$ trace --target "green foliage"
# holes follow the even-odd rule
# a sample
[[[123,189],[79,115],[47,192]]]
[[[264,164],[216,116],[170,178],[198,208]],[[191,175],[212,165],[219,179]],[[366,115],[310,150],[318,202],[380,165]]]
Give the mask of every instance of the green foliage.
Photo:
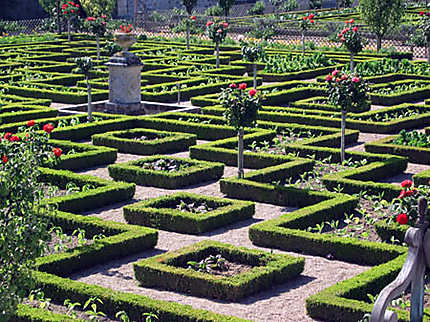
[[[42,242],[49,240],[48,223],[39,216],[39,212],[50,212],[52,207],[42,207],[41,202],[45,196],[39,179],[39,166],[46,162],[56,163],[56,159],[52,153],[52,148],[48,143],[48,133],[37,134],[33,127],[29,127],[17,136],[10,133],[3,134],[0,144],[0,154],[1,158],[0,171],[0,234],[1,238],[0,257],[0,295],[2,299],[0,303],[0,320],[5,321],[14,313],[19,303],[33,286],[33,282],[30,276],[30,271],[34,266],[34,260],[43,254],[44,246]]]
[[[261,40],[267,41],[273,38],[276,34],[276,28],[274,24],[272,22],[263,20],[262,19],[258,19],[258,20],[254,22],[252,30],[247,34],[251,36],[252,37],[258,39],[263,39]]]
[[[250,62],[255,62],[259,59],[261,59],[264,55],[264,50],[261,44],[257,45],[251,45],[247,43],[242,43],[242,49],[241,47],[242,55],[243,59]]]
[[[243,83],[238,86],[235,84],[231,84],[227,89],[223,89],[219,97],[219,101],[223,108],[225,108],[224,116],[227,120],[228,125],[232,126],[237,130],[249,126],[253,126],[257,119],[258,111],[261,106],[261,94],[254,89],[246,90],[247,85]]]
[[[236,0],[218,0],[218,4],[223,10],[224,16],[228,16],[232,6],[236,3]]]
[[[274,6],[276,11],[279,12],[286,12],[295,10],[298,7],[297,0],[270,0],[270,3]]]
[[[359,5],[361,17],[368,26],[371,31],[376,34],[379,40],[388,32],[396,27],[403,16],[404,12],[403,0],[360,0]]]
[[[108,15],[106,16],[111,16],[116,4],[117,0],[80,0],[83,9],[84,9],[88,16],[100,16],[103,14]]]
[[[304,56],[290,53],[286,55],[266,55],[263,60],[266,65],[265,68],[265,72],[269,73],[273,73],[280,74],[291,72],[295,72],[314,69],[317,68],[329,66],[333,66],[337,63],[322,53],[317,53]]]
[[[208,21],[206,25],[206,33],[210,40],[211,39],[214,43],[219,44],[221,44],[226,38],[229,24],[226,22],[218,21],[212,22],[214,21]]]
[[[310,9],[321,9],[322,7],[322,0],[310,0],[309,3]]]
[[[401,135],[394,140],[393,139],[393,144],[394,144],[417,147],[430,147],[430,140],[428,136],[424,133],[421,133],[415,130],[413,131],[409,131],[403,130],[398,134]]]
[[[223,16],[223,8],[219,6],[219,4],[218,4],[215,6],[211,7],[206,10],[204,14],[207,16],[209,16],[218,17]]]
[[[89,76],[90,72],[93,67],[93,63],[91,58],[89,57],[78,57],[74,59],[77,66],[74,70],[75,74],[76,73],[84,74],[87,78]]]
[[[363,49],[364,44],[364,40],[362,36],[359,32],[358,26],[354,26],[353,22],[350,23],[347,25],[339,35],[339,37],[343,45],[348,51],[354,55],[355,55],[362,51]]]
[[[12,21],[14,22],[0,20],[0,37],[3,35],[7,35],[11,33],[14,33],[23,31],[25,28],[17,23],[16,21]]]
[[[107,23],[105,14],[101,16],[95,17],[89,17],[85,20],[84,25],[85,28],[92,34],[101,37],[105,35],[107,28],[106,30]]]
[[[254,6],[248,10],[248,14],[251,15],[260,15],[264,14],[265,8],[264,2],[262,1],[257,1]]]

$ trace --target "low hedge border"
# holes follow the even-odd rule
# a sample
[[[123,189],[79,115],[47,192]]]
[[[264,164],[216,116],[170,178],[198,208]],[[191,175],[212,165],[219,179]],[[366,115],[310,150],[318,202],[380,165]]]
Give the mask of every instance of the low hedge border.
[[[303,252],[310,255],[325,256],[330,255],[336,259],[360,264],[375,265],[393,259],[403,251],[403,247],[382,243],[362,241],[351,238],[339,237],[328,234],[323,234],[308,232],[306,229],[322,222],[341,219],[345,213],[353,211],[358,203],[358,197],[337,193],[306,190],[252,181],[252,177],[248,175],[243,180],[231,178],[221,180],[221,191],[229,197],[292,207],[299,207],[300,209],[283,215],[276,219],[269,220],[262,223],[251,226],[249,230],[249,236],[254,245],[263,247],[276,248],[288,251]]]
[[[148,155],[168,153],[179,152],[187,150],[190,146],[195,145],[197,137],[196,135],[176,132],[159,131],[147,129],[130,129],[132,130],[116,131],[93,135],[92,140],[93,144],[97,146],[106,146],[114,148],[122,153],[126,153],[142,155]],[[150,140],[138,140],[131,138],[137,136],[149,136]]]
[[[50,140],[49,143],[53,146],[61,148],[63,152],[60,158],[60,162],[54,166],[55,169],[72,170],[81,170],[102,165],[114,163],[117,158],[117,150],[112,148],[100,146],[95,146],[87,144],[76,143],[62,140]],[[69,154],[68,151],[75,151],[75,153]]]
[[[76,174],[70,171],[41,168],[41,173],[39,179],[42,182],[46,182],[57,186],[64,190],[68,182],[72,182],[79,187],[89,184],[93,185],[96,189],[91,189],[87,191],[78,192],[68,195],[56,197],[44,200],[43,203],[56,205],[60,211],[79,213],[93,209],[103,207],[112,203],[130,200],[134,196],[135,190],[135,185],[131,183],[119,182],[114,182],[96,177],[87,175]]]
[[[200,161],[190,159],[159,155],[148,157],[133,161],[108,166],[109,175],[115,180],[118,180],[135,183],[139,185],[156,187],[168,189],[175,189],[207,181],[217,180],[222,177],[224,170],[224,164],[220,163]],[[164,159],[169,159],[187,163],[191,166],[182,170],[172,172],[152,170],[143,169],[142,164],[146,162],[151,162]]]
[[[152,199],[123,207],[125,221],[130,224],[140,225],[187,234],[199,234],[217,229],[226,226],[235,222],[252,218],[254,214],[255,208],[254,203],[221,198],[211,197],[188,193],[176,193],[176,194]],[[210,207],[218,207],[210,212],[200,213],[194,213],[167,207],[177,205],[182,200],[186,200],[190,202],[206,202]]]
[[[50,123],[54,125],[55,128],[51,134],[52,139],[77,141],[80,140],[89,139],[92,135],[105,132],[126,129],[135,127],[136,118],[124,116],[117,116],[100,113],[93,113],[93,116],[103,118],[102,121],[86,123],[87,114],[52,118],[39,119],[35,120],[35,126],[39,127],[39,129],[42,129],[44,124]],[[18,122],[2,125],[0,127],[0,132],[18,132],[19,127],[26,126],[26,122]],[[58,127],[58,123],[61,121],[70,121],[77,118],[81,123],[62,127]]]
[[[15,103],[13,104],[9,104],[2,106],[1,120],[2,124],[20,122],[35,119],[55,117],[58,115],[58,110],[44,106],[34,105],[19,103]]]
[[[213,241],[206,240],[181,249],[140,261],[134,264],[135,277],[144,287],[160,287],[164,289],[185,292],[197,296],[222,299],[236,302],[242,298],[267,289],[276,284],[283,283],[300,275],[304,268],[304,259],[293,257],[288,255],[272,254],[258,250],[253,250]],[[220,254],[229,261],[250,265],[254,268],[249,271],[229,277],[222,277],[200,272],[185,268],[187,261],[194,260],[198,261],[212,255]]]
[[[403,156],[408,158],[409,162],[417,163],[422,164],[430,164],[430,148],[410,146],[394,144],[392,142],[400,136],[395,136],[391,136],[371,142],[365,144],[365,150],[368,152],[384,154],[391,154]]]
[[[355,322],[362,319],[363,315],[372,311],[373,306],[367,298],[367,294],[371,294],[375,295],[396,278],[402,267],[406,258],[406,253],[388,262],[375,267],[350,279],[338,283],[306,299],[306,307],[308,315],[315,319],[327,320],[335,322]],[[390,310],[394,310],[398,315],[400,322],[405,322],[409,321],[409,312],[405,310],[394,309],[390,308]],[[425,308],[424,321],[429,321],[430,310]]]
[[[72,318],[71,316],[63,314],[58,314],[45,309],[38,308],[23,304],[19,304],[17,310],[15,314],[8,322],[73,322],[85,322],[85,320]]]

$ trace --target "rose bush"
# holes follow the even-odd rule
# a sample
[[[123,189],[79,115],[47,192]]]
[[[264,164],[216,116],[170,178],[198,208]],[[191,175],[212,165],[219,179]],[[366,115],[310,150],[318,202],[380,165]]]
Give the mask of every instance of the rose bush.
[[[87,17],[87,18],[84,23],[85,28],[92,34],[95,35],[96,39],[97,51],[97,59],[100,60],[100,37],[104,36],[106,32],[107,17],[106,15],[102,15],[99,17]]]
[[[353,59],[355,55],[362,51],[364,46],[364,40],[362,36],[359,31],[358,27],[354,25],[354,19],[349,20],[345,22],[346,26],[338,35],[339,39],[344,47],[350,52],[350,72],[352,73],[354,69],[354,63]]]
[[[315,23],[314,19],[315,15],[312,13],[308,15],[303,17],[299,22],[299,26],[302,32],[302,38],[301,36],[302,46],[302,51],[303,57],[305,54],[305,32]]]
[[[80,9],[80,5],[72,1],[67,1],[62,3],[61,9],[62,15],[66,18],[67,22],[68,30],[68,39],[70,42],[71,38],[71,23],[72,19],[76,19],[79,17]]]
[[[33,286],[33,282],[30,276],[30,271],[34,266],[34,260],[42,255],[44,248],[43,241],[50,239],[47,232],[48,224],[45,218],[38,214],[42,211],[51,211],[52,209],[41,205],[40,201],[44,198],[44,192],[42,184],[39,179],[39,167],[48,163],[56,163],[61,154],[58,148],[51,147],[48,142],[49,134],[53,129],[53,125],[45,125],[43,134],[36,132],[35,121],[27,121],[27,128],[21,128],[17,134],[7,133],[0,134],[0,153],[1,157],[0,168],[0,295],[0,321],[7,321],[14,313],[18,304]]]
[[[215,43],[216,57],[216,67],[219,68],[219,46],[226,38],[228,31],[229,24],[226,22],[218,22],[208,21],[206,25],[206,33],[209,39],[210,39]]]

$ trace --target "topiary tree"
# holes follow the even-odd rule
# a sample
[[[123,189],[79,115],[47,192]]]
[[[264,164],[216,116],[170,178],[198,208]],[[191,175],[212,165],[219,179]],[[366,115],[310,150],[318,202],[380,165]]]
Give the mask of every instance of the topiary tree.
[[[196,17],[195,16],[191,16],[185,20],[186,26],[186,33],[187,49],[189,49],[190,45],[189,46],[190,39],[189,41],[190,35],[190,24],[194,23],[196,19]],[[189,16],[190,15],[191,15],[193,10],[197,3],[197,0],[182,0],[182,2]]]
[[[207,30],[206,30],[208,38],[210,39],[215,43],[216,59],[216,68],[219,68],[220,64],[219,53],[219,45],[225,40],[227,33],[229,24],[226,22],[218,22],[208,21],[206,25]]]
[[[111,16],[114,9],[116,5],[117,0],[80,0],[82,7],[89,17],[90,16],[101,16],[102,14],[106,14],[107,16]]]
[[[99,17],[87,17],[87,18],[84,23],[85,28],[96,37],[97,55],[97,60],[100,60],[100,37],[102,37],[105,35],[107,28],[106,30],[107,21],[106,23],[107,15],[103,15]]]
[[[250,45],[246,43],[242,43],[242,56],[245,61],[252,62],[253,64],[253,78],[254,76],[253,84],[254,88],[257,88],[257,68],[256,61],[264,56],[264,51],[261,45]]]
[[[363,79],[356,75],[349,74],[334,70],[332,73],[326,76],[326,80],[328,84],[328,101],[334,105],[340,107],[342,116],[341,121],[341,161],[345,162],[345,139],[346,117],[347,112],[351,112],[356,113],[365,111],[370,109],[370,103],[368,94],[369,90],[367,83]]]
[[[93,121],[92,112],[92,102],[91,85],[89,81],[90,79],[90,72],[93,67],[93,63],[91,58],[89,57],[78,57],[74,59],[77,66],[73,71],[73,72],[86,75],[85,76],[86,82],[87,83],[88,101],[88,119],[91,123]]]
[[[400,22],[404,12],[403,0],[360,0],[359,4],[360,12],[362,18],[369,28],[377,37],[377,50],[380,51],[382,46],[382,38],[389,30],[395,28]]]
[[[17,306],[34,286],[34,279],[30,276],[35,264],[35,259],[43,255],[45,247],[45,241],[49,240],[47,217],[40,214],[54,211],[51,207],[42,205],[41,201],[46,197],[40,179],[40,168],[48,163],[55,164],[57,159],[61,154],[61,149],[52,147],[48,144],[49,134],[54,127],[49,124],[44,126],[45,134],[38,133],[34,121],[28,121],[26,129],[20,129],[20,133],[16,135],[9,133],[2,134],[0,142],[0,234],[1,238],[0,247],[0,321],[12,321],[11,317],[15,313]]]
[[[39,3],[44,10],[53,18],[56,20],[57,28],[57,33],[61,33],[61,18],[60,14],[61,8],[60,9],[61,4],[61,0],[39,0]]]
[[[314,20],[313,20],[315,16],[312,12],[311,14],[304,16],[299,22],[299,26],[302,32],[301,35],[302,48],[302,52],[303,58],[305,55],[305,49],[306,51],[305,44],[305,32],[314,24]]]
[[[363,50],[364,41],[359,31],[358,27],[354,25],[354,19],[345,22],[346,26],[341,32],[338,36],[343,45],[350,53],[350,72],[353,73],[354,69],[354,56]]]
[[[62,14],[65,18],[67,20],[68,34],[68,41],[71,41],[71,23],[72,19],[77,19],[79,16],[80,5],[79,4],[72,1],[64,1],[62,5],[61,6]]]
[[[259,92],[255,89],[247,90],[247,84],[243,83],[238,85],[233,83],[227,88],[222,90],[219,99],[221,105],[225,108],[224,115],[227,121],[228,125],[234,127],[238,134],[238,178],[244,178],[244,161],[243,156],[244,146],[243,142],[244,132],[244,127],[254,126],[256,122],[259,110],[261,106],[261,97]]]
[[[236,0],[218,0],[218,5],[222,8],[224,12],[224,16],[228,16],[231,9],[234,4],[235,4]]]

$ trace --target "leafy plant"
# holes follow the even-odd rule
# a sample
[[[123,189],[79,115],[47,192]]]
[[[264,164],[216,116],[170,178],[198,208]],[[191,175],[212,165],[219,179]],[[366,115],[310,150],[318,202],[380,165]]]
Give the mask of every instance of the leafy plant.
[[[392,142],[393,144],[400,145],[419,147],[430,147],[430,139],[425,133],[421,133],[415,130],[411,131],[401,130],[398,137]]]

